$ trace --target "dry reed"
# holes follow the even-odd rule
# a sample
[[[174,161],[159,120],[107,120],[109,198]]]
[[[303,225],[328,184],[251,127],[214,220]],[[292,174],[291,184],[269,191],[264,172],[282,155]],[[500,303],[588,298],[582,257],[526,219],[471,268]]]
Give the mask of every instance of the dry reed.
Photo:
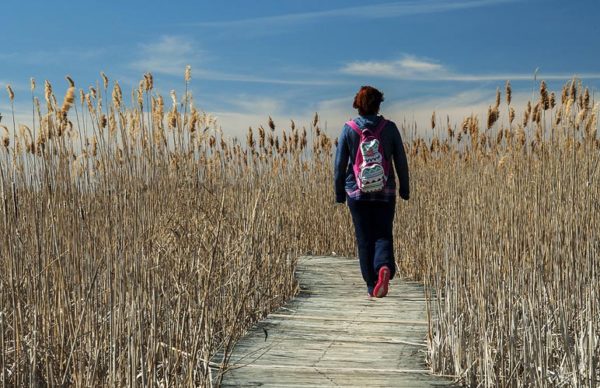
[[[211,117],[195,108],[187,87],[192,75],[189,67],[184,71],[185,92],[180,102],[172,92],[172,107],[165,112],[163,97],[155,94],[152,74],[144,74],[128,108],[120,87],[102,73],[102,87],[80,92],[80,110],[73,111],[75,84],[71,78],[63,104],[59,106],[49,81],[44,86],[45,113],[33,97],[34,133],[26,126],[1,127],[0,172],[1,219],[0,298],[0,381],[3,385],[150,386],[185,386],[217,384],[228,366],[209,363],[217,351],[226,357],[247,327],[296,292],[293,274],[298,253],[355,253],[348,212],[333,206],[331,157],[338,140],[327,137],[316,113],[307,130],[291,122],[289,129],[279,129],[269,116],[266,128],[248,128],[245,145],[227,137]],[[447,137],[436,130],[436,115],[431,116],[432,138],[405,137],[414,190],[411,201],[399,204],[394,246],[401,274],[426,283],[430,310],[429,362],[435,372],[451,375],[466,384],[492,386],[597,386],[600,379],[600,315],[597,256],[600,252],[597,105],[575,79],[562,89],[560,105],[541,83],[539,101],[530,102],[516,125],[510,83],[506,83],[506,118],[502,118],[500,89],[482,127],[478,115],[470,115],[454,130],[447,117]]]

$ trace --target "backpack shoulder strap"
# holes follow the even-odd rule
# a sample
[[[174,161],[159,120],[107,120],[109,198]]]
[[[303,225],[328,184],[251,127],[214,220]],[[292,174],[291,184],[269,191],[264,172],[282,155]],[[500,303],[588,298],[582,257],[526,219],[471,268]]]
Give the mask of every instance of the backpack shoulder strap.
[[[359,136],[362,134],[362,131],[360,127],[352,120],[349,121],[345,123],[345,124],[352,128]]]
[[[379,123],[373,132],[375,136],[379,136],[379,135],[385,127],[388,122],[389,121],[382,117]]]
[[[380,121],[377,126],[372,132],[375,136],[378,136],[385,127],[388,122],[389,121],[382,117]],[[362,135],[363,132],[361,128],[352,120],[349,121],[345,123],[345,124],[352,128],[358,135]]]

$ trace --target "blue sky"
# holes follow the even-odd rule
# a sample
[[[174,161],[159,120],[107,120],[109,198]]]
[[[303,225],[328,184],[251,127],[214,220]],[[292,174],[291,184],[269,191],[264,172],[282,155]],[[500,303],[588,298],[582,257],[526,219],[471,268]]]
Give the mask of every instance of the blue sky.
[[[425,127],[434,108],[442,118],[448,113],[455,122],[471,112],[483,115],[497,88],[510,79],[515,90],[515,104],[524,103],[531,95],[533,72],[539,67],[539,78],[548,80],[551,89],[558,89],[572,75],[579,75],[594,92],[600,84],[600,52],[597,38],[600,34],[600,2],[596,0],[568,1],[554,0],[424,0],[418,1],[294,0],[172,1],[29,1],[4,3],[2,15],[3,32],[0,36],[0,112],[6,112],[8,102],[4,87],[9,82],[16,91],[18,113],[24,117],[30,112],[29,77],[35,77],[39,86],[48,78],[58,93],[65,90],[64,75],[71,74],[78,87],[86,88],[98,81],[100,70],[127,89],[133,87],[147,70],[153,73],[158,90],[165,95],[172,89],[183,91],[184,65],[192,65],[192,89],[196,104],[205,111],[216,114],[226,133],[239,135],[249,127],[264,124],[270,114],[283,125],[289,125],[289,118],[306,124],[317,110],[332,132],[337,132],[343,120],[355,115],[351,105],[354,94],[360,85],[370,84],[380,88],[387,96],[381,113],[395,120],[418,120]]]

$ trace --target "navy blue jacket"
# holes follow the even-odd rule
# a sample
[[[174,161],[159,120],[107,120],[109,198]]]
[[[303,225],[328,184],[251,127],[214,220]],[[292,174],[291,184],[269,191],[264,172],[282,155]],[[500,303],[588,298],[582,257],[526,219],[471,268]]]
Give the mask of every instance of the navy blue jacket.
[[[348,193],[357,191],[357,186],[353,166],[360,141],[360,137],[352,128],[345,124],[340,135],[336,152],[334,171],[335,192],[336,202],[341,203],[345,202]],[[380,134],[386,160],[392,160],[399,182],[399,196],[405,200],[409,200],[409,173],[407,160],[401,136],[397,126],[390,120]],[[396,185],[393,172],[390,173],[383,193],[360,193],[359,200],[381,200],[386,201],[395,200]],[[354,122],[361,128],[375,128],[383,116],[371,115],[355,117]],[[384,192],[393,192],[392,197]]]

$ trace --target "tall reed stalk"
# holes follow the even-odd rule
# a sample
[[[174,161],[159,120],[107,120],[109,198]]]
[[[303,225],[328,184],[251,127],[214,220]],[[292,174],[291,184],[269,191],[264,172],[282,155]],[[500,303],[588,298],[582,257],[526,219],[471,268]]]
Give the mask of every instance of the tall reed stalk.
[[[45,82],[43,111],[32,88],[34,134],[2,126],[0,150],[0,248],[0,378],[3,386],[73,385],[78,386],[206,386],[218,383],[236,341],[250,325],[297,292],[294,276],[296,256],[307,253],[353,255],[355,247],[347,210],[333,206],[331,159],[338,140],[328,136],[316,114],[308,128],[281,128],[269,117],[267,128],[248,129],[245,144],[230,139],[210,115],[197,110],[189,93],[190,69],[185,69],[183,98],[165,112],[163,98],[155,93],[152,74],[145,74],[127,106],[121,88],[102,73],[102,83],[79,93],[81,110],[73,113],[75,83],[70,78],[66,97],[60,107],[49,83]],[[411,201],[398,204],[395,228],[395,252],[401,275],[426,282],[430,317],[428,359],[434,372],[450,375],[469,385],[500,386],[598,386],[600,378],[599,231],[600,210],[597,171],[600,144],[597,133],[598,106],[576,80],[564,87],[559,105],[544,88],[519,120],[507,95],[507,118],[501,117],[499,90],[482,129],[483,118],[472,115],[453,127],[447,118],[447,137],[435,128],[437,121],[432,114],[432,138],[418,137],[417,122],[401,124],[410,165],[413,190]],[[209,362],[218,351],[226,357],[222,366]]]

